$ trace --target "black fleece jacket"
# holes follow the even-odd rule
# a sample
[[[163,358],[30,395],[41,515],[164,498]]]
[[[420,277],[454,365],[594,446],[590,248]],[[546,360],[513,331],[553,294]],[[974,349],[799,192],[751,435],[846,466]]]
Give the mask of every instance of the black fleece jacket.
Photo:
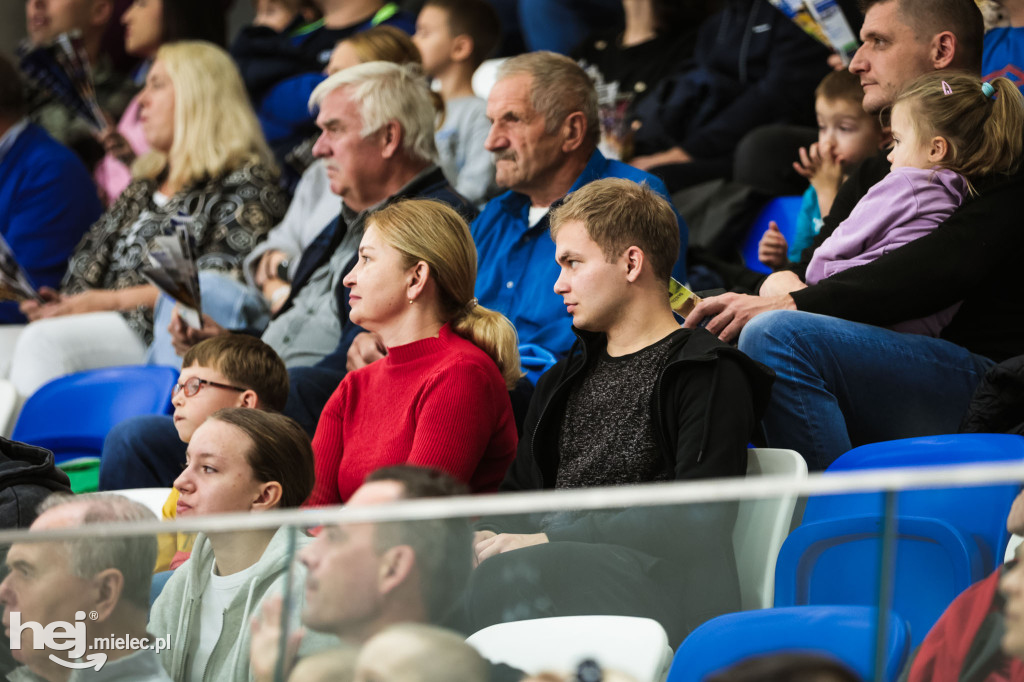
[[[23,443],[0,438],[0,528],[8,529],[27,528],[35,519],[37,506],[53,492],[71,493],[68,476],[54,465],[54,455],[49,450]]]
[[[744,475],[746,470],[746,450],[767,404],[774,373],[702,329],[677,332],[668,361],[655,384],[651,408],[655,418],[655,439],[664,458],[675,472],[675,481]],[[578,338],[567,356],[541,377],[531,401],[517,455],[500,488],[504,491],[553,489],[559,461],[558,444],[566,400],[583,373],[603,347],[604,336],[575,330]],[[709,541],[731,555],[731,532],[735,509],[709,524],[692,524],[690,515],[674,508],[665,513],[647,508],[581,516],[571,525],[562,525],[549,533],[549,539],[612,543],[632,547],[657,557],[683,559],[689,555],[686,542],[666,542],[670,538],[683,538],[701,526],[710,529]],[[506,532],[538,532],[542,522],[539,517],[500,521],[489,528]],[[694,515],[717,514],[707,505],[690,505]]]
[[[664,80],[635,112],[643,125],[635,134],[636,153],[647,154],[678,145],[696,159],[721,158],[730,155],[743,136],[758,126],[782,122],[810,125],[814,123],[814,89],[829,70],[827,63],[828,49],[812,38],[766,0],[722,0],[719,11],[705,20],[698,29],[694,67]]]
[[[735,502],[635,508],[561,515],[553,526],[547,523],[551,516],[542,514],[487,519],[477,527],[498,532],[530,533],[546,532],[551,542],[570,541],[618,545],[632,550],[652,580],[662,586],[667,599],[676,594],[689,629],[711,617],[740,608],[738,578],[731,536],[737,513]],[[748,445],[767,403],[774,373],[703,329],[677,331],[668,360],[655,384],[651,408],[655,416],[654,433],[659,449],[680,480],[745,475]],[[541,377],[532,400],[516,457],[500,489],[505,491],[553,489],[559,460],[558,443],[566,399],[604,344],[603,336],[575,330],[578,338],[567,356]]]

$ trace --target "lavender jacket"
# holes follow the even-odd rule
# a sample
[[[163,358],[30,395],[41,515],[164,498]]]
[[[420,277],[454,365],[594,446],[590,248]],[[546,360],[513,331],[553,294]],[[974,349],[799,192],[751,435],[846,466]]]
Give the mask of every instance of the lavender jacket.
[[[849,215],[821,245],[815,252],[807,268],[805,282],[813,285],[841,271],[868,263],[932,231],[942,223],[960,206],[967,191],[966,178],[950,170],[939,168],[925,169],[902,167],[894,170],[869,190]],[[893,330],[937,337],[959,308],[957,304],[927,317],[892,325]]]

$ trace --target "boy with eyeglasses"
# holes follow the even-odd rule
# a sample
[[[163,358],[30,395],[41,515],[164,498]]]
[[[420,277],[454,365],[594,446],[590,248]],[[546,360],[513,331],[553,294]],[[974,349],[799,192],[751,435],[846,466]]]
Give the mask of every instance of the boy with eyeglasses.
[[[245,407],[279,412],[283,409],[288,395],[289,381],[285,364],[271,347],[256,337],[239,334],[227,334],[208,339],[192,347],[184,356],[179,380],[173,389],[174,425],[181,440],[188,443],[196,429],[213,413],[224,408]],[[185,560],[190,549],[194,535],[178,534],[173,546],[162,537],[156,570],[174,568]],[[178,491],[173,489],[161,512],[164,519],[175,518]]]

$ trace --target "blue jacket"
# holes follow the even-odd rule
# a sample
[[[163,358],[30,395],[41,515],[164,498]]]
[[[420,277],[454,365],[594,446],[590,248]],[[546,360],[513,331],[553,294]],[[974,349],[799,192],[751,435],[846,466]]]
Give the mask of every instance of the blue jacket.
[[[74,153],[56,141],[37,125],[29,124],[19,135],[10,149],[0,160],[0,231],[35,286],[59,287],[71,254],[85,232],[99,218],[103,209],[94,184],[86,168]],[[0,323],[23,323],[25,319],[14,302],[2,302],[0,306]]]
[[[559,274],[554,243],[550,236],[547,215],[533,228],[528,227],[529,198],[512,190],[491,200],[470,227],[478,252],[477,298],[482,305],[500,312],[511,320],[518,332],[520,344],[535,344],[548,350],[558,357],[565,356],[576,337],[571,328],[572,321],[565,309],[561,296],[554,293],[553,286]],[[667,190],[660,179],[626,164],[605,158],[599,151],[595,151],[581,174],[570,189],[570,193],[595,180],[612,177],[648,183],[654,191],[668,199]],[[685,222],[679,217],[680,250],[672,275],[681,282],[687,281],[685,255],[688,242],[688,232]]]
[[[988,81],[1001,76],[1010,79],[1024,93],[1024,28],[1018,27],[997,27],[990,30],[985,34],[984,41],[982,68],[983,80]]]

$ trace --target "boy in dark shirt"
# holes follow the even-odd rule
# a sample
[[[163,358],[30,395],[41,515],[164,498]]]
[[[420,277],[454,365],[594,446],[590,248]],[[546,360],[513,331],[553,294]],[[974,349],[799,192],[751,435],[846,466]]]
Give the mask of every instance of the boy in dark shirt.
[[[551,230],[561,271],[554,290],[563,297],[578,337],[570,353],[539,380],[514,463],[502,485],[502,491],[586,487],[744,475],[747,446],[767,401],[772,374],[703,330],[681,330],[670,306],[668,283],[679,241],[671,206],[648,187],[617,179],[604,179],[585,185],[551,213]],[[471,582],[467,608],[474,629],[505,620],[561,615],[604,614],[648,616],[661,622],[675,645],[702,620],[740,607],[731,536],[736,507],[727,503],[589,513],[566,512],[486,521],[474,540],[478,566]]]

